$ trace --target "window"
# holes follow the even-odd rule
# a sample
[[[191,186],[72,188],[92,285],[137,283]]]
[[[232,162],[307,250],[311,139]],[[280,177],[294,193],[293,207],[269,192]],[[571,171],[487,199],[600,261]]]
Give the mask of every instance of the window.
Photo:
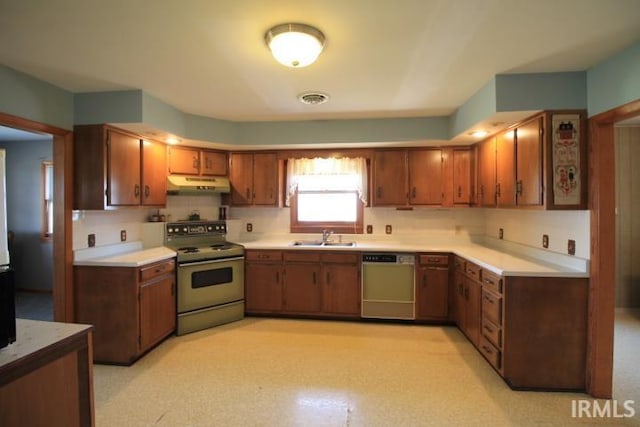
[[[340,233],[362,233],[363,227],[363,207],[366,203],[367,185],[366,160],[362,158],[316,158],[312,159],[289,159],[287,163],[287,193],[286,204],[291,206],[291,232],[321,232],[324,228]]]
[[[53,163],[50,161],[43,161],[41,167],[42,189],[42,198],[43,202],[42,207],[42,216],[41,237],[47,240],[51,239],[53,235]]]

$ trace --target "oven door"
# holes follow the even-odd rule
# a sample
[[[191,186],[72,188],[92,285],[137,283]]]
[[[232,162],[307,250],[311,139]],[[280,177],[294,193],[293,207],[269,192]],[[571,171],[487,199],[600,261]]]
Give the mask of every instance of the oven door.
[[[203,261],[179,264],[177,274],[178,292],[177,296],[178,312],[181,313],[244,299],[244,257],[236,257],[227,259]]]

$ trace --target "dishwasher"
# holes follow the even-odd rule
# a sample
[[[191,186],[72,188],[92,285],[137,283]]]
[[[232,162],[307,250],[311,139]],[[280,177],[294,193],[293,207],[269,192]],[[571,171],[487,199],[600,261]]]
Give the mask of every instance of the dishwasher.
[[[414,281],[415,269],[415,255],[398,253],[363,253],[362,258],[362,293],[361,318],[393,319],[410,320],[415,319],[415,285]]]

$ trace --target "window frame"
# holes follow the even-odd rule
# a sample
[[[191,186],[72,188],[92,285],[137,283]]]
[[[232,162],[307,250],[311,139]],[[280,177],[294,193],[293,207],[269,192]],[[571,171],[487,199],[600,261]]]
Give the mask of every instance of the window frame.
[[[49,176],[52,181],[50,187],[53,191],[54,168],[53,160],[44,160],[41,164],[41,223],[40,236],[42,241],[52,241],[54,232],[52,224],[51,230],[49,232],[49,211],[54,209],[53,202],[54,204],[53,192],[51,190],[50,199],[46,199],[47,189],[47,171],[50,170]],[[53,211],[50,216],[53,217]]]

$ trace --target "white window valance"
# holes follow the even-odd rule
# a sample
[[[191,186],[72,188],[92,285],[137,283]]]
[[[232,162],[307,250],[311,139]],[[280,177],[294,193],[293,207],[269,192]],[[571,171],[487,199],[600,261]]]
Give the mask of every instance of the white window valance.
[[[287,188],[286,203],[288,207],[290,198],[297,191],[356,191],[361,201],[366,205],[367,199],[367,176],[366,159],[359,157],[357,158],[314,158],[288,159],[287,166]]]

